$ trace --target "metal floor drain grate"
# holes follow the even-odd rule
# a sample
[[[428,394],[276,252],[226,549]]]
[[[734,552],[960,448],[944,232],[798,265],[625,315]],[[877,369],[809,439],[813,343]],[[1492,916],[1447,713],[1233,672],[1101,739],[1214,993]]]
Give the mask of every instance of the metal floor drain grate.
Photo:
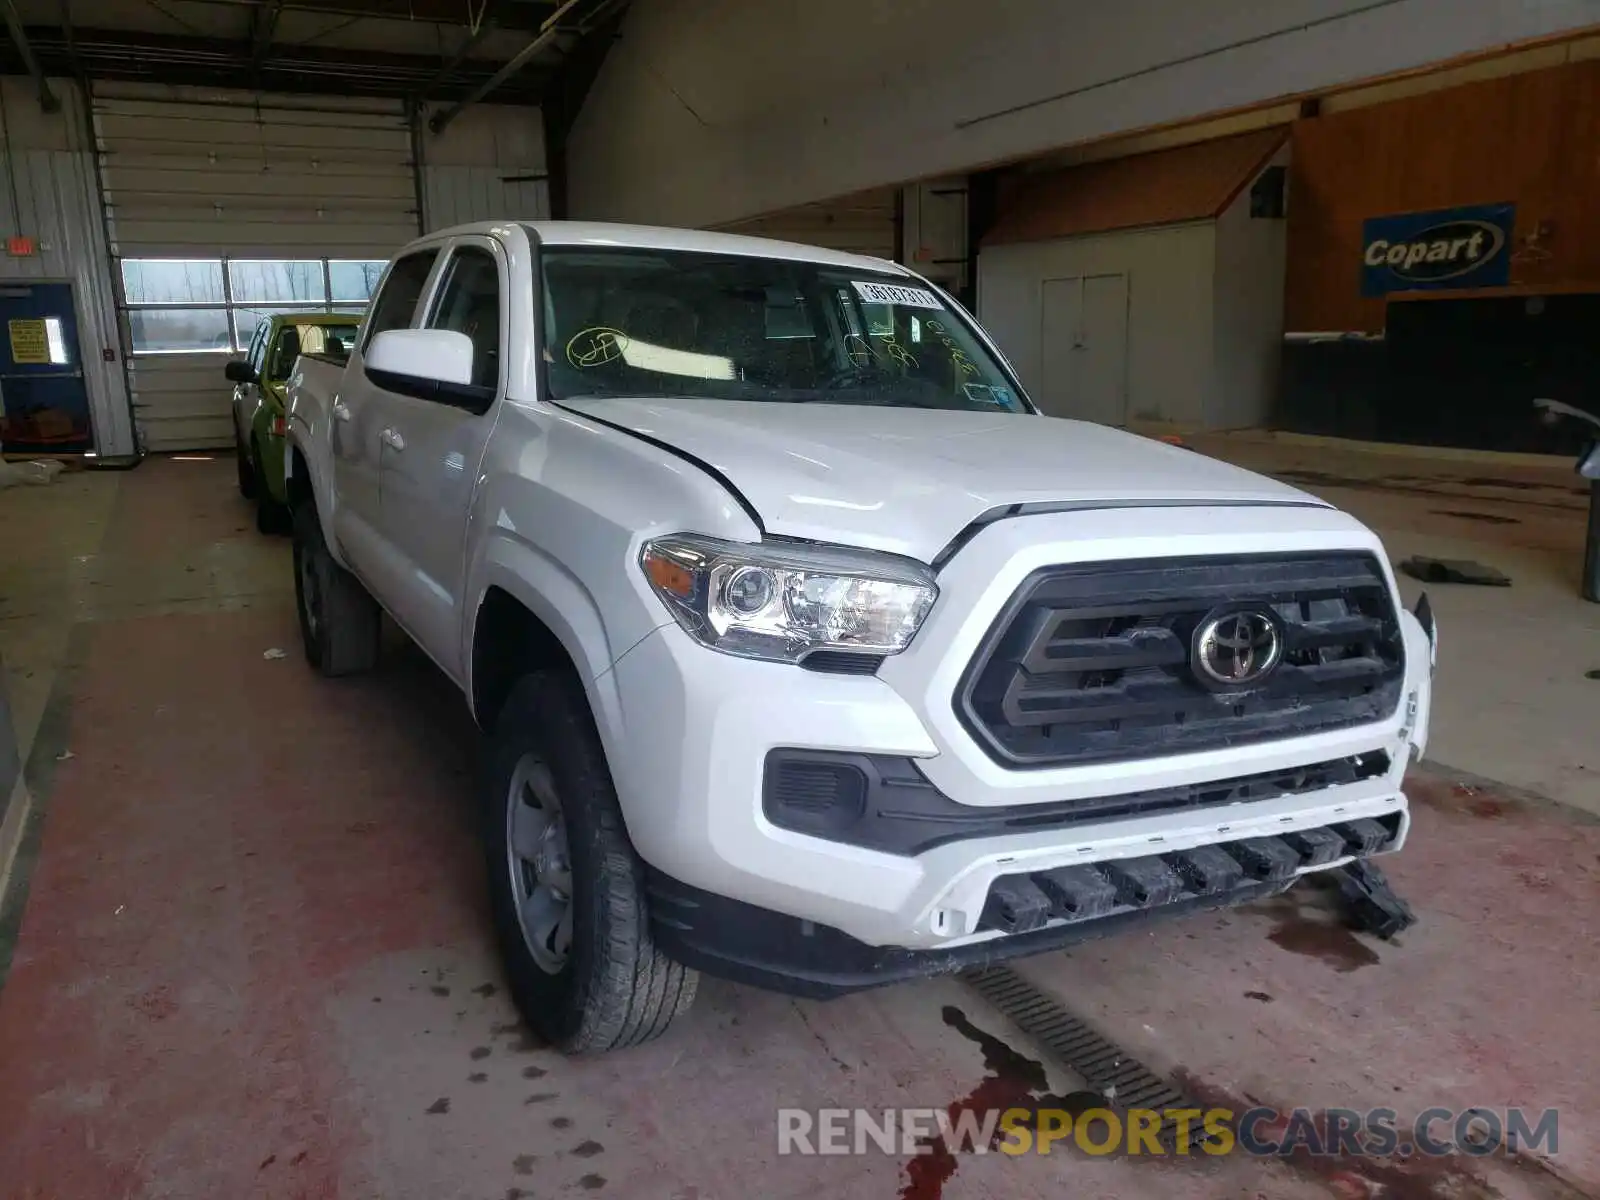
[[[1061,1063],[1080,1076],[1090,1088],[1107,1096],[1109,1109],[1193,1109],[1202,1107],[1172,1084],[1081,1021],[1055,999],[1038,988],[1009,967],[1001,965],[964,972],[960,978],[1015,1025],[1050,1051]],[[1190,1123],[1188,1142],[1192,1148],[1207,1140],[1199,1121]],[[1175,1145],[1176,1124],[1164,1122],[1159,1135],[1164,1145]]]

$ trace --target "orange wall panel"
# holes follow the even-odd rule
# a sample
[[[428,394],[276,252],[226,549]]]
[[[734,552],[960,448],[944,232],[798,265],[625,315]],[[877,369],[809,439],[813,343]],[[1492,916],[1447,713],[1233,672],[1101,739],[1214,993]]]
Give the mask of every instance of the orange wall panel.
[[[1512,202],[1517,206],[1510,277],[1512,287],[1600,285],[1600,61],[1586,61],[1526,74],[1485,81],[1295,123],[1290,196],[1286,320],[1290,331],[1382,330],[1386,302],[1360,296],[1363,221],[1370,217],[1466,205]],[[1542,222],[1547,233],[1534,238]]]

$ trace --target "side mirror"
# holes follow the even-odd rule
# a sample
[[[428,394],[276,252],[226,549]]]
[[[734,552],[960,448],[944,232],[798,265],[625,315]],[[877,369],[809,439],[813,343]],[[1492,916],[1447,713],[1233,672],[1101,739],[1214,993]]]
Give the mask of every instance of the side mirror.
[[[259,382],[258,377],[247,362],[242,360],[231,360],[225,366],[225,375],[228,381],[241,384],[250,384]]]
[[[372,341],[365,352],[365,368],[377,374],[456,387],[470,387],[473,377],[474,346],[468,335],[456,331],[429,329],[404,329],[380,332]]]
[[[1578,463],[1577,472],[1581,477],[1594,481],[1600,481],[1600,440],[1591,441]]]

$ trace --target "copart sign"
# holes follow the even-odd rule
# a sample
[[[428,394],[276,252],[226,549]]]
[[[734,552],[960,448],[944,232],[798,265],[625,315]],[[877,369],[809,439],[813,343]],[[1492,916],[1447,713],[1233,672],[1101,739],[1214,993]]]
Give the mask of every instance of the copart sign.
[[[1508,282],[1515,205],[1499,204],[1377,217],[1364,221],[1362,283],[1362,294],[1371,298],[1399,291],[1452,289],[1501,286]]]

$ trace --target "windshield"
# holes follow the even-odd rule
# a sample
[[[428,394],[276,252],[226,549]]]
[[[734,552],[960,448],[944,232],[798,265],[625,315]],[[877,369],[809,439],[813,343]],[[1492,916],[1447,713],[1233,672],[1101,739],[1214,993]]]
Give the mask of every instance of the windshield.
[[[898,276],[771,258],[648,249],[555,247],[542,250],[545,359],[551,398],[631,395],[1019,412],[1028,410],[1011,379],[973,334],[967,320],[926,287]]]

